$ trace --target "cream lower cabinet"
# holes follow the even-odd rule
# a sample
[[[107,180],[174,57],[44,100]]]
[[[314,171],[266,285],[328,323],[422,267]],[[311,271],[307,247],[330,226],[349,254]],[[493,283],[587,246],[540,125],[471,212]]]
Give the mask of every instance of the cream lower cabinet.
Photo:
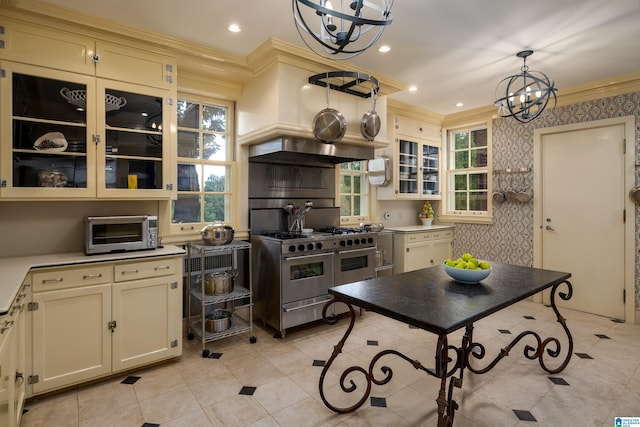
[[[442,230],[419,231],[409,232],[400,232],[396,231],[394,237],[394,255],[395,273],[406,272],[434,266],[442,263],[451,255],[451,243],[454,230],[448,229]]]
[[[74,267],[37,270],[33,272],[32,335],[33,345],[32,374],[29,378],[34,395],[61,388],[153,362],[181,355],[181,257],[166,258],[123,263],[99,263]]]
[[[29,299],[28,284],[23,284],[15,300],[10,307],[9,311],[6,315],[0,316],[0,426],[18,426],[20,422],[26,394],[26,327],[25,308]]]

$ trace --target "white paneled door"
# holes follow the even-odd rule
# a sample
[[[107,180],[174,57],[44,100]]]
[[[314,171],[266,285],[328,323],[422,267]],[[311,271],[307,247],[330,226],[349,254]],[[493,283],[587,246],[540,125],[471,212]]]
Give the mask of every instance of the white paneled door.
[[[625,158],[624,146],[625,123],[605,123],[599,126],[591,124],[577,129],[560,127],[558,131],[547,130],[536,139],[536,153],[539,157],[536,163],[537,180],[535,218],[539,259],[537,263],[541,268],[570,272],[572,276],[573,296],[568,302],[556,297],[556,302],[559,306],[619,319],[625,319],[625,307],[623,296],[625,285]],[[549,303],[549,292],[543,294],[543,302]]]

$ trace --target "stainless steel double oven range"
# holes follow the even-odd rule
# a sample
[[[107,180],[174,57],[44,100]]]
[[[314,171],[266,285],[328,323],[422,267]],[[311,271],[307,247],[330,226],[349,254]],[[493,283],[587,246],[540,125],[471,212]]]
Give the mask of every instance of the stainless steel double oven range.
[[[307,162],[300,162],[301,156],[296,156],[297,163],[282,162],[279,156],[265,157],[250,157],[249,168],[249,193],[252,258],[254,313],[260,319],[277,330],[276,334],[284,338],[287,329],[321,319],[323,306],[331,299],[327,289],[336,285],[374,278],[375,273],[375,255],[378,233],[358,228],[340,228],[340,208],[335,205],[335,163],[345,159],[324,156]],[[315,230],[310,233],[288,230],[291,222],[285,206],[289,204],[302,209],[309,200],[314,206],[304,214],[304,227]],[[346,306],[333,305],[334,315],[346,311]]]

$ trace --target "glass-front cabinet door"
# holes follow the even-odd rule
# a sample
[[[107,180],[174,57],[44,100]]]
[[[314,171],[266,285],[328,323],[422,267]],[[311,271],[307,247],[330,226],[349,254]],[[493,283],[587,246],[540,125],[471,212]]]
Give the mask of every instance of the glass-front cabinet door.
[[[172,125],[170,92],[165,90],[106,80],[98,80],[97,96],[106,101],[97,105],[97,116],[103,119],[104,129],[97,129],[101,139],[98,145],[97,162],[98,166],[97,187],[98,197],[105,198],[114,197],[157,198],[168,197],[171,192],[169,164],[170,131]]]
[[[82,75],[12,63],[1,63],[5,75],[0,81],[2,96],[0,103],[1,120],[0,169],[0,196],[7,198],[80,198],[95,196],[95,146],[90,142],[95,128],[95,114],[91,105],[95,105],[95,79]]]
[[[439,176],[439,147],[426,143],[422,140],[418,141],[412,141],[400,138],[398,140],[398,180],[397,197],[402,198],[440,199]]]
[[[422,147],[422,195],[427,196],[436,196],[440,195],[439,186],[439,147],[423,144]]]
[[[418,195],[419,187],[418,188],[419,178],[419,145],[417,142],[399,139],[399,147],[398,165],[399,169],[398,178],[398,195]]]
[[[169,90],[106,80],[84,75],[3,61],[0,66],[6,76],[0,79],[1,96],[0,101],[0,197],[7,199],[143,198],[150,199],[163,199],[171,196],[170,150],[170,129],[175,127],[175,118]]]

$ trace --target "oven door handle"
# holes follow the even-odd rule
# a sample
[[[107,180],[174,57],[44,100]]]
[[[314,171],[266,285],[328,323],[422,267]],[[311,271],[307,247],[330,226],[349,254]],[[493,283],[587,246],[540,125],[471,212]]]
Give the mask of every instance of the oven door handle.
[[[283,311],[286,312],[291,312],[295,311],[309,308],[315,306],[324,304],[333,299],[331,296],[326,297],[328,298],[322,300],[300,306],[292,307],[291,308],[283,307]]]
[[[375,253],[375,247],[369,247],[365,248],[361,248],[348,250],[340,251],[340,249],[337,253],[338,255],[349,254],[368,251],[374,253]]]
[[[293,261],[312,258],[327,256],[332,256],[334,252],[325,252],[327,253],[313,254],[298,256],[283,256],[283,260],[286,261]]]

